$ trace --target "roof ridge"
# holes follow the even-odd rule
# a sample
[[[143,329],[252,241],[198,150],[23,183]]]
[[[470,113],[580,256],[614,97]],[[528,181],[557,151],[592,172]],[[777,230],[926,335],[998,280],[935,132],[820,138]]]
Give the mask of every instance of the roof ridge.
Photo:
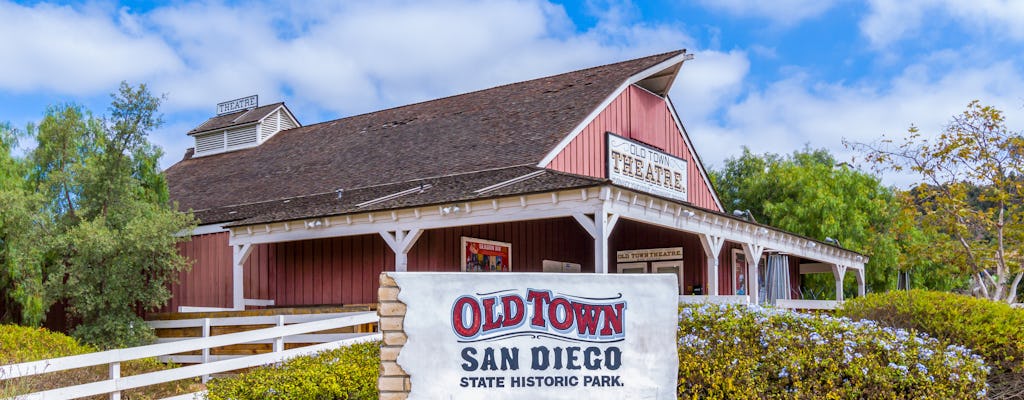
[[[379,113],[393,111],[438,101],[476,94],[482,92],[526,83],[545,79],[549,79],[571,74],[574,74],[596,69],[605,68],[615,65],[653,58],[657,58],[671,54],[675,55],[685,53],[686,49],[679,49],[671,51],[620,61],[605,64],[551,75],[542,76],[475,90],[421,101],[352,115],[302,126],[303,127],[312,127],[318,125],[330,123],[346,119],[359,117]]]

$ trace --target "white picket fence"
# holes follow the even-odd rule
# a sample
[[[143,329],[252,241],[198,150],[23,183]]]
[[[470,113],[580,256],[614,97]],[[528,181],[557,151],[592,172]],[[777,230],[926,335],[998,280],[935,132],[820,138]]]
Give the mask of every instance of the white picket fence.
[[[152,321],[151,326],[164,328],[201,326],[206,337],[186,340],[166,340],[156,344],[10,365],[0,366],[0,381],[66,370],[103,365],[108,365],[110,376],[107,380],[65,387],[19,396],[19,399],[71,399],[89,396],[108,394],[110,399],[120,399],[121,391],[158,384],[275,363],[301,355],[314,353],[382,338],[379,333],[313,335],[312,333],[378,322],[377,312],[353,312],[355,313],[294,315],[262,317],[242,317],[186,320]],[[120,376],[121,362],[152,357],[159,357],[180,362],[203,362],[199,364],[125,377]],[[247,356],[211,356],[209,352],[211,348],[247,343],[269,343],[273,343],[273,352]],[[209,337],[209,327],[223,325],[255,325],[259,324],[278,324],[274,327]],[[284,351],[284,343],[318,343],[322,339],[331,340],[318,344]],[[172,354],[202,350],[202,356],[177,356]],[[195,394],[174,397],[175,399],[194,398]],[[274,322],[264,322],[271,317]]]

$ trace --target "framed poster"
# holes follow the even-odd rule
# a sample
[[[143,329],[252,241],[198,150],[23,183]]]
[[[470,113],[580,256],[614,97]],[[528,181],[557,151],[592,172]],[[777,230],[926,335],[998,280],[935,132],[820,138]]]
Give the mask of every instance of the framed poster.
[[[733,295],[744,295],[748,294],[747,285],[747,263],[744,252],[740,249],[732,249],[732,275]]]
[[[461,270],[464,272],[510,272],[512,268],[511,251],[511,243],[494,241],[465,237],[461,237]]]

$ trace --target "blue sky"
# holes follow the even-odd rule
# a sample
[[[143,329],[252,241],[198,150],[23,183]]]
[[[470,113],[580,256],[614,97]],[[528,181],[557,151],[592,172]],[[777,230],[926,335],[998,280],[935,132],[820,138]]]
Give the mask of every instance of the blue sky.
[[[992,0],[925,0],[879,1],[805,0],[586,1],[552,2],[542,0],[337,2],[333,1],[173,2],[0,2],[0,119],[18,127],[40,119],[48,104],[75,102],[103,115],[118,82],[143,83],[168,97],[163,109],[167,123],[150,138],[167,152],[161,166],[172,166],[192,143],[184,133],[212,115],[217,102],[258,93],[262,104],[284,100],[302,123],[314,123],[369,111],[681,48],[696,55],[686,63],[670,94],[706,165],[716,168],[746,145],[756,152],[788,153],[806,145],[829,148],[843,161],[857,156],[843,147],[842,140],[871,141],[883,135],[901,136],[912,123],[933,135],[973,98],[1005,110],[1010,128],[1019,129],[1024,119],[1024,2]],[[909,177],[889,174],[885,182],[903,187],[912,181]]]

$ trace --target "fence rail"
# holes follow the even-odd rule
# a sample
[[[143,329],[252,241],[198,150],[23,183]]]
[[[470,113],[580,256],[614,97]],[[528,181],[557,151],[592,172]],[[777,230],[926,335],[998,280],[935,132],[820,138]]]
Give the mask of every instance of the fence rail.
[[[835,300],[805,300],[793,299],[789,300],[781,299],[775,300],[775,306],[778,308],[801,310],[834,310],[839,306],[840,302]]]
[[[223,318],[228,321],[212,321],[215,319],[200,319],[199,323],[208,337],[171,341],[145,346],[115,350],[9,365],[0,367],[0,381],[66,370],[103,365],[109,365],[110,379],[29,394],[18,398],[31,399],[69,399],[110,393],[110,399],[119,399],[121,391],[157,384],[230,371],[278,362],[297,356],[341,347],[365,341],[380,340],[380,333],[307,335],[311,333],[350,327],[377,322],[378,318],[375,311],[326,315],[326,319],[307,321],[313,316],[236,317],[241,318],[272,318],[278,326],[248,331],[213,336],[209,336],[209,327],[221,324],[253,325],[233,318]],[[120,364],[125,361],[155,357],[168,357],[173,354],[202,350],[203,354],[193,359],[204,363],[125,377],[120,377]],[[212,348],[238,344],[268,341],[274,343],[273,352],[248,356],[211,356],[208,351]],[[319,336],[335,340],[315,345],[285,350],[284,343],[294,341],[297,336]],[[172,321],[153,321],[153,325],[170,325],[196,323],[192,320],[176,320]],[[288,325],[284,324],[290,321],[306,321]]]

